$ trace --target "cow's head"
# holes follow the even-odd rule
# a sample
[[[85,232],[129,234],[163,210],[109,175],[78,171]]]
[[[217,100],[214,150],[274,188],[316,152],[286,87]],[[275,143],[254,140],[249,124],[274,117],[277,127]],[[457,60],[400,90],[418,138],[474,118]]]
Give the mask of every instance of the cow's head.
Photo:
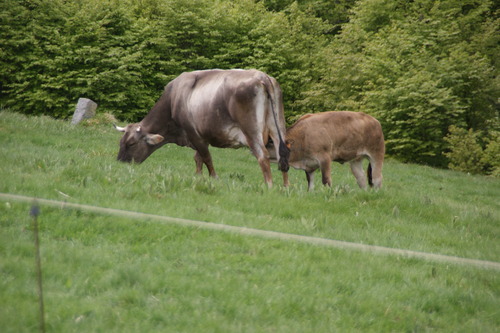
[[[114,125],[115,129],[121,132],[125,132],[120,142],[120,148],[117,159],[124,162],[130,162],[141,163],[148,157],[158,148],[160,147],[164,139],[164,137],[158,134],[152,134],[145,131],[140,124],[131,124],[123,128]]]

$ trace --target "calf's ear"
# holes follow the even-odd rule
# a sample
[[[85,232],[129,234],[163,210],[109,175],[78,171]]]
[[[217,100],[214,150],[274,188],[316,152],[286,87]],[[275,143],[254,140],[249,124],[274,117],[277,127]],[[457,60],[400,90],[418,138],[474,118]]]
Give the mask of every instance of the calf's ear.
[[[147,135],[146,136],[146,142],[150,145],[156,145],[160,143],[164,140],[164,137],[158,134],[149,134]]]

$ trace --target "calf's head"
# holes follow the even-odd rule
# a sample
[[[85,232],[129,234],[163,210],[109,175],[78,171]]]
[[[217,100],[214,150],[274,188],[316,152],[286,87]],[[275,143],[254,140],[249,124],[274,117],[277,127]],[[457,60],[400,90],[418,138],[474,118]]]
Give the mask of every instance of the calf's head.
[[[265,146],[268,151],[270,160],[270,162],[274,163],[278,163],[278,158],[276,152],[276,148],[274,143],[271,138]],[[289,159],[290,159],[293,153],[292,147],[294,142],[293,140],[285,139],[285,144],[289,151]]]
[[[121,132],[125,132],[120,141],[120,149],[117,158],[119,161],[141,163],[148,157],[158,148],[159,148],[164,140],[164,137],[158,134],[153,134],[149,133],[142,128],[140,124],[131,124],[123,128],[114,125],[115,129]]]

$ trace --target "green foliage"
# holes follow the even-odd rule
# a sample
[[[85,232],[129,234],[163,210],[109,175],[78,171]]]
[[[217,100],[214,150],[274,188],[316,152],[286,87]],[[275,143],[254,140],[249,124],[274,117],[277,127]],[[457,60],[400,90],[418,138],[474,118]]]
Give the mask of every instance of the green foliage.
[[[2,1],[2,49],[0,66],[3,70],[1,100],[11,109],[29,114],[45,114],[65,118],[71,115],[76,99],[86,97],[98,102],[100,108],[126,120],[136,120],[142,118],[161,93],[164,86],[183,71],[213,68],[256,68],[265,70],[279,79],[288,95],[287,106],[292,104],[308,74],[302,70],[309,67],[309,56],[302,54],[302,50],[313,50],[326,41],[322,34],[330,28],[318,19],[306,15],[293,4],[288,15],[267,13],[263,6],[249,0],[236,3],[207,0],[193,2],[184,0],[166,1],[110,1],[87,0],[78,2],[38,0],[30,2],[14,2],[13,7]]]
[[[83,126],[91,126],[104,125],[113,126],[113,124],[117,124],[119,122],[118,121],[113,114],[109,113],[97,113],[94,117],[86,119],[83,119],[80,124]]]
[[[335,1],[327,0],[260,0],[268,10],[277,12],[286,10],[289,7],[293,5],[298,6],[301,10],[324,20],[332,25],[331,33],[335,33],[339,32],[341,28],[341,24],[345,23],[349,21],[349,11],[353,6],[356,0],[337,0]]]
[[[496,131],[491,132],[485,139],[483,133],[479,131],[467,130],[452,125],[449,129],[449,134],[445,137],[445,141],[449,144],[449,151],[443,154],[450,160],[449,168],[455,170],[473,173],[483,173],[490,174],[496,177],[500,176],[500,132]]]
[[[471,129],[467,130],[454,126],[450,126],[449,133],[445,138],[445,141],[449,143],[451,151],[444,154],[449,158],[450,162],[449,167],[454,170],[473,173],[479,173],[484,169],[484,164],[482,156],[483,154],[483,150],[481,146],[478,142],[478,140],[480,133],[475,132]]]
[[[9,57],[2,57],[2,63],[11,63],[11,77],[7,79],[3,94],[6,105],[15,110],[33,114],[50,114],[56,117],[68,117],[73,110],[75,101],[81,96],[93,99],[104,109],[117,112],[127,108],[145,108],[155,100],[157,94],[144,84],[142,67],[149,64],[139,62],[142,56],[139,41],[142,37],[138,27],[134,25],[130,16],[125,11],[125,7],[119,7],[115,1],[92,1],[70,2],[55,0],[57,1],[33,1],[34,9],[28,9],[16,2],[16,6],[5,8],[4,16],[18,10],[28,13],[24,18],[24,34],[10,38],[9,43],[16,44],[20,42],[16,37],[25,38],[25,47]],[[127,93],[132,87],[135,94]]]
[[[330,26],[317,18],[312,18],[300,10],[298,6],[294,3],[287,9],[287,13],[269,14],[267,19],[261,21],[250,33],[250,38],[256,41],[251,53],[245,62],[245,67],[256,67],[274,76],[280,84],[283,91],[286,117],[291,121],[306,112],[311,111],[300,102],[302,88],[308,85],[310,78],[319,75],[320,68],[314,66],[315,51],[327,44],[328,40],[323,34]]]
[[[497,77],[498,71],[493,50],[499,53],[498,34],[492,31],[492,22],[498,22],[491,13],[492,2],[458,1],[452,0],[436,2],[423,0],[406,3],[383,0],[366,0],[358,3],[349,22],[344,26],[341,34],[321,52],[318,65],[331,62],[325,73],[305,94],[302,103],[312,105],[317,109],[348,109],[364,111],[376,116],[382,123],[387,141],[387,152],[403,160],[442,166],[448,164],[441,153],[446,145],[444,139],[451,124],[480,130],[489,130],[488,120],[499,116],[495,100],[500,93],[500,85]]]
[[[481,162],[484,163],[488,173],[496,177],[500,177],[500,132],[496,131],[491,133],[489,138],[487,138],[487,144],[482,157]]]
[[[381,120],[387,142],[387,153],[403,161],[422,163],[445,167],[449,162],[442,153],[447,147],[446,136],[451,125],[490,133],[497,129],[492,125],[499,116],[500,77],[498,73],[500,43],[498,5],[490,0],[395,1],[385,0],[338,1],[316,0],[243,0],[234,2],[219,0],[79,0],[36,0],[22,1],[9,0],[0,2],[0,104],[26,114],[46,114],[61,118],[69,118],[79,97],[86,97],[98,102],[100,111],[112,113],[123,121],[137,121],[145,115],[161,94],[164,86],[183,71],[214,68],[258,68],[277,78],[283,89],[286,119],[291,123],[305,113],[340,109],[367,112]]]

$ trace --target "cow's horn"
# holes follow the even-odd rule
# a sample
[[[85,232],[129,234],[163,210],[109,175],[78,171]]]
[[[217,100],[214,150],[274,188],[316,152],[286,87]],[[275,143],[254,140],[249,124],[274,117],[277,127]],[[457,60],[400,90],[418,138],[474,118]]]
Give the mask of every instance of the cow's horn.
[[[126,130],[124,127],[120,127],[115,124],[113,124],[114,128],[119,131],[121,132],[125,132]]]

